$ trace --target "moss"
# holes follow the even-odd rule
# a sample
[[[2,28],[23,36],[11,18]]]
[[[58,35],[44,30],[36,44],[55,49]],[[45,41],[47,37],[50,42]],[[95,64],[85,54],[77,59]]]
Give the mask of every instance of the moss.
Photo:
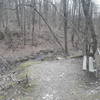
[[[20,64],[18,67],[23,69],[31,66],[35,64],[40,64],[42,62],[38,61],[27,61],[27,62]]]
[[[5,98],[5,96],[0,96],[0,100],[4,100]]]
[[[33,88],[35,88],[37,84],[37,80],[30,80],[30,73],[32,73],[28,70],[29,68],[29,67],[33,65],[33,66],[37,64],[40,64],[42,62],[38,61],[28,61],[26,62],[21,64],[14,70],[18,72],[18,75],[17,73],[16,78],[17,80],[21,80],[26,79],[26,75],[28,75],[29,81],[29,83],[32,83],[30,87],[28,83],[27,86],[25,86],[24,88],[24,84],[21,84],[22,87],[20,87],[24,89],[21,90],[24,91],[27,93],[31,93],[33,90]],[[16,82],[12,82],[12,81],[8,83],[8,86],[12,85],[10,86],[15,86],[18,84]],[[4,96],[0,96],[0,100],[5,100]],[[22,86],[22,85],[23,85],[23,86]]]
[[[98,93],[91,94],[87,96],[86,97],[85,99],[88,100],[100,100],[100,92]]]
[[[23,88],[24,91],[28,93],[31,93],[32,92],[34,87],[36,87],[34,85],[30,86],[28,84],[28,86]]]
[[[25,96],[27,97],[24,96],[20,96],[22,97],[17,98],[17,100],[33,100],[33,97]]]
[[[27,74],[25,71],[21,73],[16,76],[18,80],[19,79],[25,79]]]

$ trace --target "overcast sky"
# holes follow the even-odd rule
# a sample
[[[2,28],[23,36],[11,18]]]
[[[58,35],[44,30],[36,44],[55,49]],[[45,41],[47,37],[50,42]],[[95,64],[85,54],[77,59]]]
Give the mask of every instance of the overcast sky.
[[[100,0],[93,0],[92,1],[96,3],[94,4],[100,5]],[[59,2],[61,0],[53,0]]]
[[[100,0],[93,0],[95,3],[100,5]]]

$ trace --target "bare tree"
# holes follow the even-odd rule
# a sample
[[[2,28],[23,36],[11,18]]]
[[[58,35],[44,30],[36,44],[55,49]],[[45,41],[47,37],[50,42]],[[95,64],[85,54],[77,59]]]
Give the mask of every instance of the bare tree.
[[[89,65],[90,67],[89,62],[89,57],[95,58],[94,57],[95,53],[97,49],[97,43],[95,31],[92,18],[91,13],[92,15],[91,10],[92,5],[91,7],[92,1],[90,0],[81,0],[83,8],[83,10],[85,17],[85,23],[84,38],[84,45],[83,50],[84,56],[88,57],[87,58],[87,61],[86,66],[89,71]]]
[[[32,15],[32,45],[34,45],[34,41],[35,37],[34,33],[35,25],[35,10],[33,8]],[[32,6],[36,7],[36,1],[35,0],[31,0]]]
[[[48,4],[48,0],[44,0],[43,2],[44,6],[44,15],[47,22],[48,20],[48,13],[49,9]]]
[[[18,1],[17,0],[13,0],[15,1],[16,13],[16,15],[18,23],[19,27],[20,25],[20,21],[19,12],[18,5]]]
[[[67,34],[68,22],[68,10],[69,0],[63,0],[63,5],[64,17],[64,32],[65,44],[65,53],[68,54],[68,45],[67,42],[68,44],[67,38]]]
[[[39,0],[39,11],[41,14],[41,10],[42,6],[41,8],[42,4],[42,0]],[[41,17],[39,15],[39,30],[41,30]]]
[[[84,49],[85,49],[84,52],[85,55],[88,55],[89,51],[88,49],[88,45],[92,44],[88,42],[93,42],[93,49],[92,47],[93,51],[93,56],[95,54],[97,47],[97,42],[96,38],[95,31],[93,24],[92,17],[90,11],[91,7],[90,9],[91,5],[91,0],[81,0],[82,2],[83,9],[85,17],[86,22],[85,20],[86,25],[85,26],[84,39],[85,46]],[[88,40],[88,38],[89,38],[89,39]]]
[[[71,39],[73,48],[75,46],[74,41],[75,31],[76,33],[75,28],[75,23],[76,11],[77,4],[76,0],[73,0],[72,15],[72,34]]]
[[[3,1],[1,0],[0,3],[0,29],[3,21]]]

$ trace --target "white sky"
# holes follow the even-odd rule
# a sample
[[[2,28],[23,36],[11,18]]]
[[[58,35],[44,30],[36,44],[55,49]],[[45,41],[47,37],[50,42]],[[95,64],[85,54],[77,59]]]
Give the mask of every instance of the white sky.
[[[96,4],[100,4],[100,0],[93,0]],[[59,2],[61,0],[55,0],[53,1],[58,1]]]
[[[100,0],[92,0],[96,5],[100,5]],[[53,0],[59,2],[61,0]]]
[[[98,5],[100,5],[100,0],[92,0]]]

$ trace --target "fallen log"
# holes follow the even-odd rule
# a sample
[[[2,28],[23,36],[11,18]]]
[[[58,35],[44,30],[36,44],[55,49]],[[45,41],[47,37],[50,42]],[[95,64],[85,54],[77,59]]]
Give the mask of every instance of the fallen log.
[[[81,54],[77,55],[70,56],[71,60],[73,58],[82,58],[84,56]]]

